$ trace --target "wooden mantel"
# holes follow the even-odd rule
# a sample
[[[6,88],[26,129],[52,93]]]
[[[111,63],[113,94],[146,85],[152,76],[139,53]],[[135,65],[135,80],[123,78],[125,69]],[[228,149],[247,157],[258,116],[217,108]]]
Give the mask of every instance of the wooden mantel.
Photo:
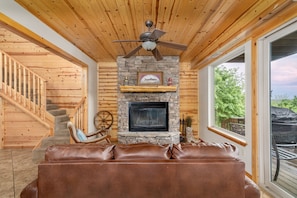
[[[176,92],[177,88],[177,86],[120,86],[120,91],[123,92],[139,92],[146,93],[163,92]]]

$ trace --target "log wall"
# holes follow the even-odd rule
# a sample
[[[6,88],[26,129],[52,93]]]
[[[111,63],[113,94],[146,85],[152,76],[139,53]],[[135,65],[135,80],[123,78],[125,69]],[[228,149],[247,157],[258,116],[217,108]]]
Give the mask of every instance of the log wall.
[[[199,114],[198,107],[199,103],[198,96],[198,74],[197,70],[195,70],[191,69],[191,67],[190,63],[180,63],[180,83],[179,87],[180,91],[180,119],[184,118],[185,120],[187,116],[188,116],[192,118],[192,125],[193,133],[196,138],[199,136],[198,130],[199,122]]]
[[[11,148],[34,147],[40,140],[49,130],[41,124],[32,117],[15,106],[7,101],[3,99],[3,109],[2,111],[4,115],[2,121],[4,127],[3,146],[5,148]]]
[[[98,64],[97,72],[98,72],[97,91],[98,95],[97,97],[98,103],[98,111],[96,112],[103,111],[109,111],[113,116],[114,120],[112,125],[111,138],[113,141],[117,140],[117,128],[118,130],[117,117],[118,112],[117,103],[117,82],[118,74],[117,63],[115,62],[104,62]]]

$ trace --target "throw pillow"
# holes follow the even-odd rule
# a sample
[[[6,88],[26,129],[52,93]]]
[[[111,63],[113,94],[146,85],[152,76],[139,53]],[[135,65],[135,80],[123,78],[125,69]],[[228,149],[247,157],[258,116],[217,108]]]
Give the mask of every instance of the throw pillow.
[[[88,139],[87,138],[85,134],[79,129],[75,130],[77,131],[77,136],[80,141],[84,141]]]

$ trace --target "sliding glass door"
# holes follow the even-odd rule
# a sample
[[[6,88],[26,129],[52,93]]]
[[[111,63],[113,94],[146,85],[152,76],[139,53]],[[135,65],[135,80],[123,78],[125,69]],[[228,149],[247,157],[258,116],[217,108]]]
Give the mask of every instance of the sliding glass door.
[[[262,59],[259,63],[259,99],[260,97],[259,110],[260,153],[261,159],[259,160],[261,167],[261,179],[265,186],[281,197],[297,197],[297,23],[292,23],[262,39],[260,43],[260,54]]]

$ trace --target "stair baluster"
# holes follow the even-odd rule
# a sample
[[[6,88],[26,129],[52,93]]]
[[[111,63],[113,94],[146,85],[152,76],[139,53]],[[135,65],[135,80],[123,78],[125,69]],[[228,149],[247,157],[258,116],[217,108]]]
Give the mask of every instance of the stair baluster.
[[[37,74],[32,71],[4,52],[0,50],[0,93],[2,97],[12,100],[18,104],[22,108],[24,108],[28,111],[34,114],[38,119],[45,120],[46,112],[46,80],[41,77]]]

